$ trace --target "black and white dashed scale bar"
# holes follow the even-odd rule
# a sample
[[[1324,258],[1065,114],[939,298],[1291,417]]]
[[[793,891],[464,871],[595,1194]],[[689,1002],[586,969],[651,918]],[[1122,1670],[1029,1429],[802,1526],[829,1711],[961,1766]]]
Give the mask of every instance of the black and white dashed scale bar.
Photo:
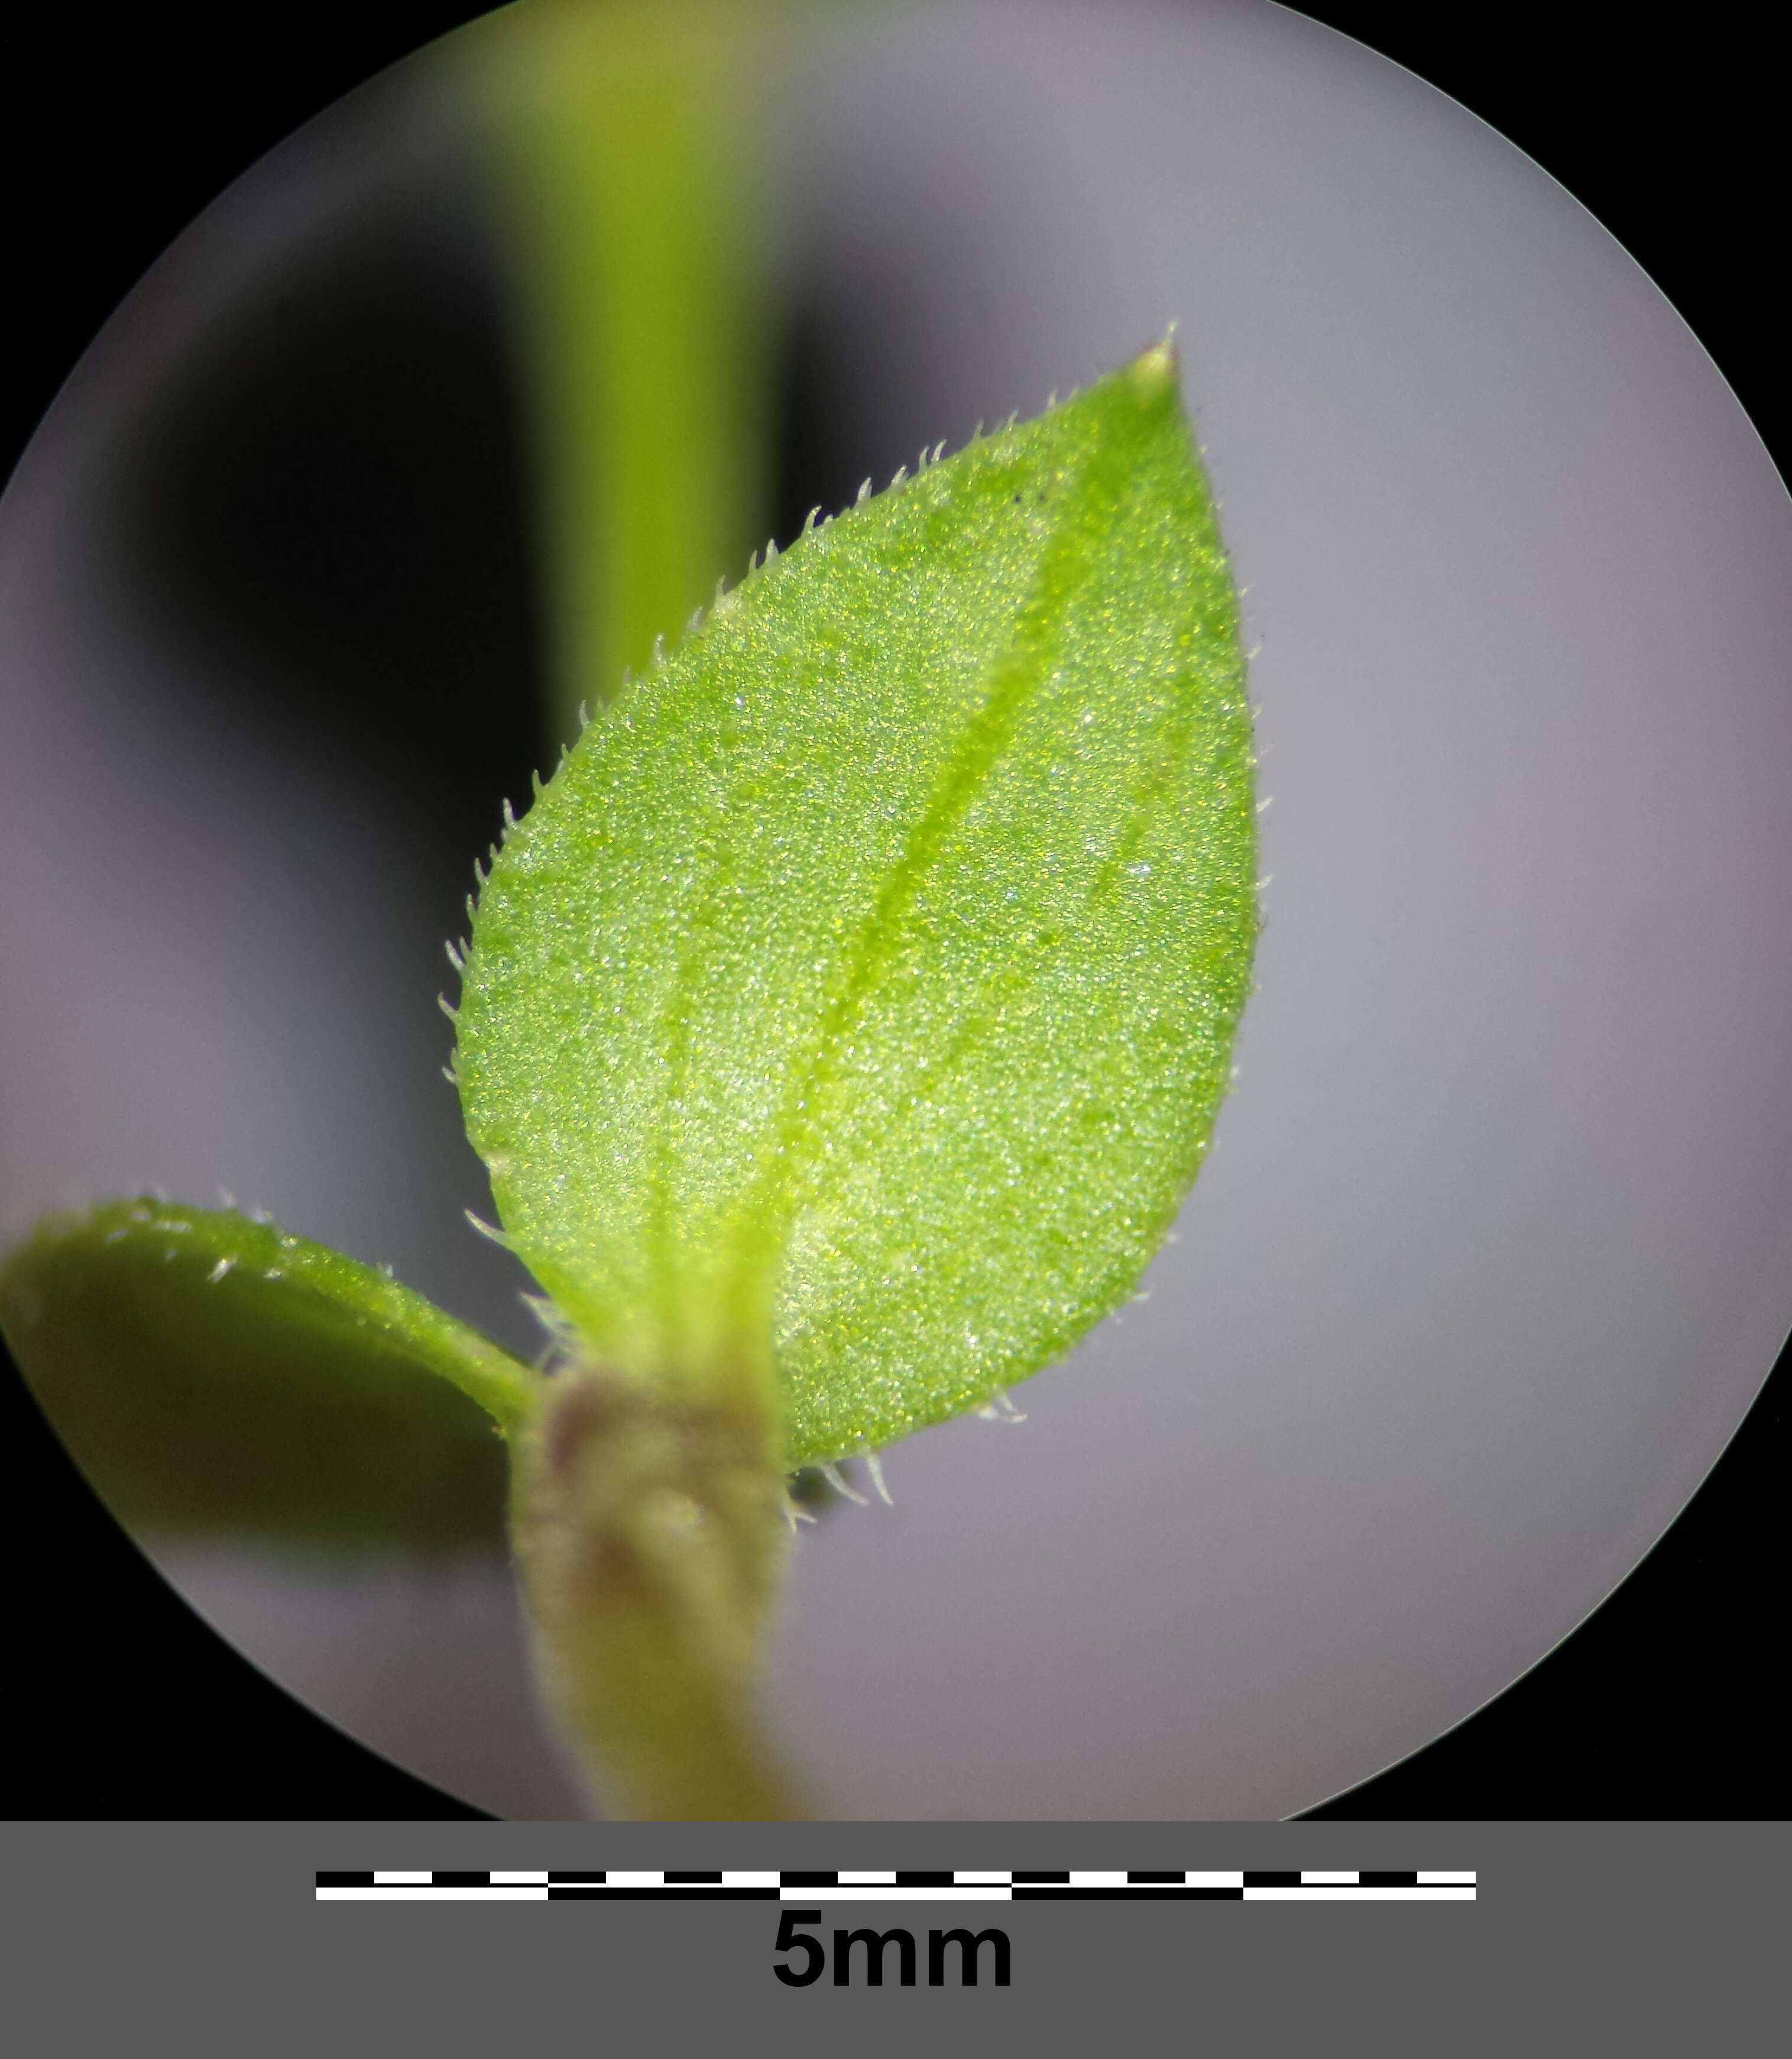
[[[1086,1901],[1098,1899],[1321,1902],[1475,1900],[1477,1876],[1471,1871],[1308,1870],[1305,1871],[1035,1870],[615,1870],[574,1872],[495,1870],[488,1871],[318,1871],[316,1898],[322,1901],[764,1900],[785,1902]]]

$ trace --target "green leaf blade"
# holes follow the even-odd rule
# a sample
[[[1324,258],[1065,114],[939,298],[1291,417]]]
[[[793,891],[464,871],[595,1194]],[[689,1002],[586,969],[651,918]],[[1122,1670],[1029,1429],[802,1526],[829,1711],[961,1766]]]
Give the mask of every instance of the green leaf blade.
[[[1252,756],[1235,595],[1166,349],[1160,348],[1037,420],[986,439],[815,531],[727,599],[672,658],[595,724],[501,854],[480,905],[462,1002],[457,1060],[465,1108],[512,1241],[602,1360],[673,1381],[776,1376],[792,1464],[865,1448],[973,1406],[1060,1354],[1131,1290],[1197,1171],[1225,1083],[1256,933]]]
[[[0,1268],[0,1320],[38,1402],[98,1491],[126,1527],[161,1535],[251,1537],[285,1544],[424,1552],[503,1547],[508,1467],[500,1430],[519,1427],[532,1408],[537,1377],[501,1348],[375,1268],[235,1211],[203,1211],[144,1197],[46,1219]]]

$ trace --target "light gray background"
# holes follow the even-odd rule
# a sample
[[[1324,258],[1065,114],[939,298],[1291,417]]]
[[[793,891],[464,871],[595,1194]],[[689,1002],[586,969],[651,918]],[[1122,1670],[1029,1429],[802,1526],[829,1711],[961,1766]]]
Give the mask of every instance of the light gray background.
[[[1699,345],[1626,254],[1534,164],[1440,94],[1331,31],[1256,0],[1192,9],[976,0],[813,41],[783,89],[788,260],[823,279],[860,394],[867,469],[1089,376],[1178,321],[1188,388],[1247,599],[1263,767],[1266,928],[1232,1094],[1206,1170],[1141,1303],[1018,1394],[1025,1426],[947,1425],[887,1455],[894,1511],[847,1509],[803,1539],[771,1671],[770,1715],[827,1813],[862,1818],[1276,1817],[1310,1805],[1424,1743],[1533,1664],[1610,1591],[1682,1505],[1742,1416],[1792,1320],[1792,1121],[1782,1051],[1791,1006],[1791,510],[1764,451]],[[140,379],[288,240],[324,233],[356,177],[354,150],[299,139],[177,247],[78,374],[0,507],[0,1026],[9,1066],[0,1161],[14,1220],[66,1194],[150,1181],[202,1200],[221,1182],[520,1339],[509,1280],[439,1197],[461,1174],[429,985],[417,988],[404,823],[380,821],[323,767],[225,765],[162,716],[157,650],[102,607],[86,499]],[[576,1805],[530,1710],[512,1603],[496,1572],[346,1577],[191,1552],[163,1559],[176,1583],[243,1649],[352,1733],[465,1798],[508,1814],[561,1815]],[[413,110],[379,147],[426,177],[436,115]]]

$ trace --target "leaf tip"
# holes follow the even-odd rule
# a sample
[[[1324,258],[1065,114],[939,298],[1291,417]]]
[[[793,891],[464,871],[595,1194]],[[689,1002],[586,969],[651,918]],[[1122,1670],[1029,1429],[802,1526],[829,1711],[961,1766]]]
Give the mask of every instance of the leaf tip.
[[[1160,341],[1134,358],[1127,368],[1127,372],[1142,399],[1153,399],[1177,386],[1180,367],[1179,356],[1174,340],[1174,323],[1171,324]]]

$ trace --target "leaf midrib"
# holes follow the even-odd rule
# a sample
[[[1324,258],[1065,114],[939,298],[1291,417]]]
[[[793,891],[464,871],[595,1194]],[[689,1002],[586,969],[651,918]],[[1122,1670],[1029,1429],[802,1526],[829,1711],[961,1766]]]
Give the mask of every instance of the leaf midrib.
[[[1117,503],[1123,497],[1125,468],[1097,442],[1066,480],[1027,595],[1017,611],[1013,634],[984,667],[988,687],[968,718],[954,751],[872,907],[842,952],[835,990],[806,1053],[799,1062],[737,1209],[735,1292],[744,1307],[755,1300],[755,1286],[785,1258],[804,1199],[820,1133],[814,1115],[816,1101],[834,1077],[854,1021],[898,947],[905,920],[930,870],[987,777],[1011,744],[1023,709],[1048,674],[1064,638],[1068,596],[1091,575],[1094,558],[1086,496]]]

